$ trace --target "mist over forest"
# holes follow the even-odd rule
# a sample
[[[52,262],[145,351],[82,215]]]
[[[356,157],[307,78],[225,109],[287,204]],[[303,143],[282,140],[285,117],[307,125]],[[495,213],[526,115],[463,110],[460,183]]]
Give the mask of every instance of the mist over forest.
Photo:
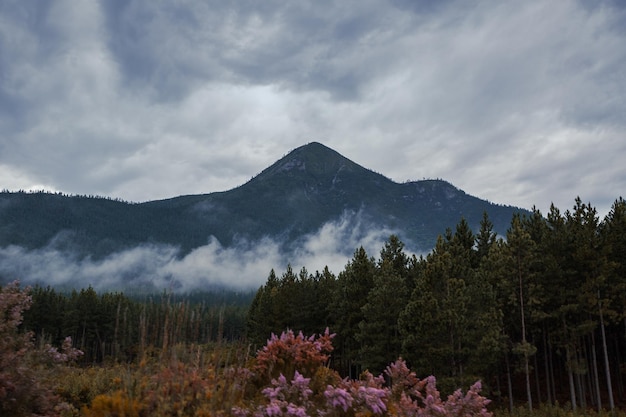
[[[209,237],[206,245],[194,249],[185,255],[174,245],[145,243],[126,250],[115,252],[101,259],[88,256],[81,256],[73,250],[72,235],[59,234],[44,248],[30,250],[16,245],[0,248],[0,278],[3,284],[17,279],[24,285],[52,286],[63,289],[78,289],[90,286],[99,291],[123,291],[129,293],[140,293],[168,291],[183,293],[187,292],[219,289],[244,290],[256,289],[265,282],[268,274],[272,269],[282,269],[290,264],[295,270],[305,266],[309,271],[321,270],[327,266],[332,271],[338,272],[344,267],[357,247],[363,246],[368,253],[377,254],[386,239],[397,231],[370,224],[358,213],[346,211],[341,217],[322,226],[317,232],[303,236],[288,247],[277,239],[266,237],[255,241],[240,239],[230,246],[223,245],[213,236]]]
[[[503,236],[514,213],[531,214],[526,209],[495,204],[468,194],[444,180],[425,180],[397,183],[352,161],[320,143],[313,142],[293,150],[244,184],[229,191],[185,196],[136,204],[91,196],[76,196],[42,192],[1,192],[0,197],[0,283],[18,279],[25,284],[50,285],[67,289],[91,287],[97,290],[135,292],[159,292],[164,290],[182,292],[219,288],[254,289],[261,285],[272,269],[283,269],[288,265],[297,270],[303,267],[312,272],[326,268],[334,272],[342,270],[356,249],[362,246],[369,254],[376,254],[390,235],[397,234],[405,243],[409,253],[426,253],[433,248],[439,236],[465,218],[474,232],[479,229],[482,215],[487,212],[496,232]]]

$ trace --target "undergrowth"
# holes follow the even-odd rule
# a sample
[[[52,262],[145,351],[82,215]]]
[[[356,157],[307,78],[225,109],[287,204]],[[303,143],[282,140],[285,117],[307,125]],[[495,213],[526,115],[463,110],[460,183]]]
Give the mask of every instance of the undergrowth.
[[[376,376],[366,371],[356,380],[341,378],[337,372],[328,367],[334,335],[327,330],[324,334],[308,336],[290,331],[272,336],[259,352],[252,352],[245,343],[183,344],[169,344],[159,349],[147,349],[134,363],[111,363],[89,367],[80,367],[72,363],[82,353],[72,347],[69,337],[60,349],[46,344],[35,346],[32,333],[19,331],[23,311],[31,305],[28,292],[15,283],[0,289],[0,416],[103,417],[222,416],[245,417],[372,417],[377,416],[432,417],[532,417],[527,409],[491,412],[488,408],[490,401],[481,395],[481,382],[476,382],[464,392],[458,390],[443,399],[433,376],[419,379],[401,358],[388,366],[383,374]],[[609,413],[588,411],[575,413],[565,407],[542,407],[533,411],[533,416],[550,417],[604,416],[626,417],[624,412]]]

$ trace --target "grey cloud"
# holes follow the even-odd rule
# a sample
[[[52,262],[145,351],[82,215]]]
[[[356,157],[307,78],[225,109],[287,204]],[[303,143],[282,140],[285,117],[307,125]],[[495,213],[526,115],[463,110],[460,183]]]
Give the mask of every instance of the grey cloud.
[[[294,90],[309,89],[326,91],[338,98],[356,98],[362,86],[371,76],[371,65],[357,65],[365,62],[353,61],[349,57],[361,54],[370,55],[368,37],[375,38],[382,32],[391,32],[400,20],[400,11],[376,2],[325,4],[267,2],[262,3],[188,2],[166,7],[152,3],[135,1],[130,3],[103,2],[109,36],[108,43],[131,87],[136,85],[143,89],[154,90],[161,99],[179,99],[201,83],[208,82],[232,82],[246,84],[277,84]]]
[[[137,201],[234,188],[262,170],[287,151],[312,140],[319,140],[359,163],[400,181],[425,177],[441,177],[472,194],[505,204],[548,206],[550,199],[567,206],[576,195],[587,193],[594,199],[622,192],[626,184],[615,156],[625,152],[617,138],[623,136],[626,92],[624,43],[626,14],[618,1],[506,2],[415,1],[309,2],[221,2],[187,1],[171,3],[136,1],[73,2],[57,0],[43,5],[29,1],[0,3],[0,169],[9,184],[41,184],[71,193],[102,194]],[[576,146],[584,157],[566,157]],[[584,181],[568,181],[585,171]]]
[[[384,172],[398,180],[417,177],[396,173],[406,166],[415,166],[425,176],[446,178],[467,191],[499,202],[524,206],[549,204],[548,199],[567,193],[567,205],[579,190],[560,184],[550,170],[556,168],[549,158],[542,158],[543,164],[534,164],[534,155],[557,138],[563,147],[554,150],[556,156],[571,151],[578,139],[593,144],[590,154],[573,149],[585,156],[560,167],[572,177],[575,166],[592,175],[594,161],[607,161],[612,154],[622,152],[610,138],[614,129],[620,129],[624,119],[623,92],[625,83],[614,82],[623,77],[624,59],[620,48],[616,48],[616,32],[605,29],[623,10],[598,9],[590,16],[577,8],[574,2],[550,3],[532,3],[502,3],[496,7],[483,3],[470,10],[450,9],[448,14],[433,17],[430,26],[416,30],[405,41],[415,46],[420,62],[388,86],[398,91],[388,93],[381,88],[379,94],[389,98],[382,107],[372,104],[376,110],[363,116],[362,130],[372,127],[372,135],[393,137],[394,144],[404,150],[401,155],[395,154],[395,166],[389,162]],[[542,192],[510,194],[519,178],[538,169],[545,178],[533,185]],[[384,142],[377,151],[364,150],[360,156],[367,166],[376,168],[376,159],[389,148]],[[615,165],[609,165],[612,169],[611,181],[622,182],[615,175]],[[487,195],[477,190],[487,190],[492,187],[498,192]],[[450,20],[456,23],[455,31],[448,30]],[[601,125],[608,129],[603,132],[597,130]],[[605,70],[607,77],[597,76]]]

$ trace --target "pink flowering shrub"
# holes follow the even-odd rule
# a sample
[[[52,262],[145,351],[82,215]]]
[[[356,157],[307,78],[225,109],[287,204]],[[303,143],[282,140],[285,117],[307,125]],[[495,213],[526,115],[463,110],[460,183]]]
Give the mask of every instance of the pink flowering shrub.
[[[324,366],[332,349],[331,341],[332,337],[327,330],[325,335],[305,337],[301,333],[297,336],[289,330],[278,337],[273,335],[266,346],[258,352],[256,364],[253,371],[257,386],[262,396],[253,395],[231,410],[236,417],[303,417],[307,416],[332,417],[390,416],[413,417],[469,417],[474,416],[491,417],[492,413],[486,410],[489,400],[479,394],[481,387],[480,382],[475,383],[465,395],[459,389],[444,401],[436,387],[436,381],[433,376],[420,380],[401,358],[389,365],[385,372],[391,383],[386,387],[383,375],[376,377],[366,371],[359,380],[342,379],[334,372]]]
[[[257,354],[254,372],[266,380],[278,377],[281,373],[291,380],[297,370],[303,375],[310,377],[322,366],[327,362],[332,351],[332,339],[335,335],[330,333],[327,328],[325,333],[317,337],[313,335],[307,338],[300,332],[297,336],[290,330],[282,333],[280,337],[272,334],[266,345]]]
[[[491,401],[479,394],[481,387],[480,380],[471,386],[467,393],[463,394],[460,389],[449,395],[446,401],[442,400],[436,386],[436,380],[434,375],[419,381],[415,373],[410,371],[401,358],[387,367],[385,373],[390,377],[392,386],[390,392],[391,397],[394,401],[397,415],[410,417],[417,416],[421,417],[432,416],[450,416],[459,417],[474,416],[491,417],[492,413],[488,411],[486,407]]]
[[[56,364],[66,362],[79,356],[83,353],[71,347],[71,338],[66,339],[61,351],[48,345],[42,351],[35,348],[32,333],[20,331],[19,327],[23,319],[23,312],[31,306],[32,300],[27,289],[22,290],[16,281],[0,289],[0,414],[14,417],[43,415],[48,416],[56,416],[68,408],[67,404],[62,403],[54,393],[53,388],[46,378],[48,374],[45,370]]]
[[[263,389],[262,393],[267,398],[268,402],[259,407],[254,414],[255,417],[261,417],[265,416],[272,417],[284,416],[295,417],[307,417],[314,405],[310,398],[313,392],[309,387],[310,378],[305,378],[297,370],[292,381],[288,382],[286,378],[281,374],[278,379],[272,379],[270,387]]]
[[[389,395],[389,390],[383,387],[384,380],[382,376],[374,377],[370,372],[365,372],[360,380],[355,380],[345,379],[341,380],[337,387],[328,385],[324,393],[325,400],[324,407],[324,415],[383,415],[387,410],[387,403]]]
[[[68,336],[65,338],[61,347],[61,351],[59,352],[58,348],[54,347],[49,344],[46,344],[43,351],[47,355],[49,359],[52,363],[57,364],[65,363],[77,360],[77,359],[84,354],[81,350],[73,348],[72,342],[72,338]]]

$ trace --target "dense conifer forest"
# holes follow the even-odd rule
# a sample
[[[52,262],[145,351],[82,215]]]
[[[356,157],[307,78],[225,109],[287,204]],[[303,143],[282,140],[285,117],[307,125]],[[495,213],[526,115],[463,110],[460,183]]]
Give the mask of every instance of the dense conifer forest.
[[[160,294],[136,299],[120,293],[97,294],[91,287],[66,294],[51,288],[20,289],[16,283],[0,288],[0,397],[14,402],[3,402],[0,409],[32,416],[36,407],[55,415],[216,415],[293,415],[294,407],[330,407],[327,415],[421,415],[426,409],[448,415],[488,415],[476,381],[482,381],[482,392],[494,410],[514,410],[522,404],[529,411],[554,407],[565,410],[618,410],[626,400],[626,202],[620,197],[602,221],[593,207],[577,198],[572,209],[562,212],[553,205],[546,217],[536,210],[530,216],[515,215],[505,236],[497,236],[486,213],[476,233],[464,219],[441,235],[434,249],[424,256],[406,255],[403,242],[392,234],[376,258],[360,247],[340,273],[287,269],[279,275],[272,269],[265,284],[254,293]],[[393,391],[393,379],[405,381],[410,394]],[[472,386],[465,398],[454,390]],[[320,338],[296,336],[291,330]],[[173,407],[179,414],[162,411]]]
[[[400,355],[421,376],[436,375],[440,387],[449,392],[476,379],[482,379],[492,399],[504,402],[526,402],[530,408],[540,403],[569,403],[572,408],[606,406],[625,400],[626,343],[626,203],[621,197],[601,222],[594,208],[577,198],[573,208],[562,213],[553,205],[545,218],[537,209],[531,216],[514,216],[506,236],[496,236],[486,214],[478,232],[474,234],[464,219],[441,236],[432,252],[422,257],[406,256],[402,241],[391,235],[376,260],[359,247],[345,268],[336,276],[327,270],[310,274],[304,269],[296,273],[290,267],[279,277],[273,270],[252,303],[247,320],[247,337],[260,345],[270,333],[289,328],[318,333],[328,326],[338,334],[332,365],[343,374],[355,377],[365,369],[377,374]]]

